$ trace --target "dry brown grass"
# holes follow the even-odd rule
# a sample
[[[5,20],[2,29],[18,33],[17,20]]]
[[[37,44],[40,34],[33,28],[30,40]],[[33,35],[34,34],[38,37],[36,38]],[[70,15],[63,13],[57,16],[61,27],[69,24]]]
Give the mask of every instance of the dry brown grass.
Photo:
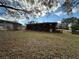
[[[0,31],[0,59],[79,59],[79,35],[73,35],[69,33],[62,33],[64,34],[58,33],[51,33],[37,32],[29,31],[25,32],[19,31]]]

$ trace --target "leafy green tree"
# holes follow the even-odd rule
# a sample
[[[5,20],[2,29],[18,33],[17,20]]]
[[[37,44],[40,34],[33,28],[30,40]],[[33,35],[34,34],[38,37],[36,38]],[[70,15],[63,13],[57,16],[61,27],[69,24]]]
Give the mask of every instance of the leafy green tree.
[[[79,19],[75,17],[70,17],[72,18],[67,18],[62,20],[62,24],[63,28],[68,29],[68,26],[71,22],[74,27],[74,25],[78,25],[79,23]]]

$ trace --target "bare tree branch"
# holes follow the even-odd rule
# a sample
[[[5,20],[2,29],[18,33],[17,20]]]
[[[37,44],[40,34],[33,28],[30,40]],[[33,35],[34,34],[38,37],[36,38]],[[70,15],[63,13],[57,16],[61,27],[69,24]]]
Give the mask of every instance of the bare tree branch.
[[[12,9],[18,11],[22,11],[30,14],[31,12],[32,14],[32,11],[28,11],[24,9],[19,9],[9,6],[4,5],[0,5],[0,7],[2,7]]]
[[[31,16],[31,15],[35,17],[38,17],[39,16],[39,17],[42,16],[43,13],[45,15],[47,12],[50,12],[53,11],[54,9],[53,7],[57,7],[59,3],[61,6],[60,1],[62,1],[62,0],[0,0],[0,7],[3,7],[6,8],[7,11],[10,11],[10,13],[13,13],[13,14],[20,11],[24,13],[24,15],[26,15],[26,18],[28,18],[26,14],[29,14]],[[79,0],[65,0],[63,1],[64,2],[63,4],[62,7],[65,7],[62,10],[63,10],[68,13],[68,14],[71,13],[74,7],[76,7],[77,5],[79,5]],[[20,13],[21,15],[22,13]],[[10,10],[10,9],[12,9]],[[45,11],[43,12],[43,11]],[[7,13],[9,13],[7,12]],[[45,12],[45,14],[44,13]]]

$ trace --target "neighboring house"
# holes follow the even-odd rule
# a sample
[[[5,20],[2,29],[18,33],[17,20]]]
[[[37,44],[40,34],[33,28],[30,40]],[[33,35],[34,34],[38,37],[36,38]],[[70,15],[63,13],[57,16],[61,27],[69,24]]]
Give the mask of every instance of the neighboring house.
[[[21,24],[16,22],[9,21],[5,20],[1,20],[0,18],[0,30],[20,30],[21,28]]]
[[[72,29],[71,26],[72,28],[72,23],[69,23],[68,26],[69,30],[73,30]]]
[[[26,30],[28,30],[39,31],[52,32],[56,31],[56,28],[57,22],[44,22],[46,23],[41,23],[29,24],[26,25]]]

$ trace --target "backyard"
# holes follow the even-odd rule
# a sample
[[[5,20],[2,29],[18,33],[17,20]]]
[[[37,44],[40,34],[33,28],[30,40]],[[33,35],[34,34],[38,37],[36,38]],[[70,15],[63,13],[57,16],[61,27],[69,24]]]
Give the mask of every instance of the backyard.
[[[77,35],[65,32],[63,33],[51,33],[43,32],[27,31],[0,31],[0,59],[79,59],[79,35]]]

